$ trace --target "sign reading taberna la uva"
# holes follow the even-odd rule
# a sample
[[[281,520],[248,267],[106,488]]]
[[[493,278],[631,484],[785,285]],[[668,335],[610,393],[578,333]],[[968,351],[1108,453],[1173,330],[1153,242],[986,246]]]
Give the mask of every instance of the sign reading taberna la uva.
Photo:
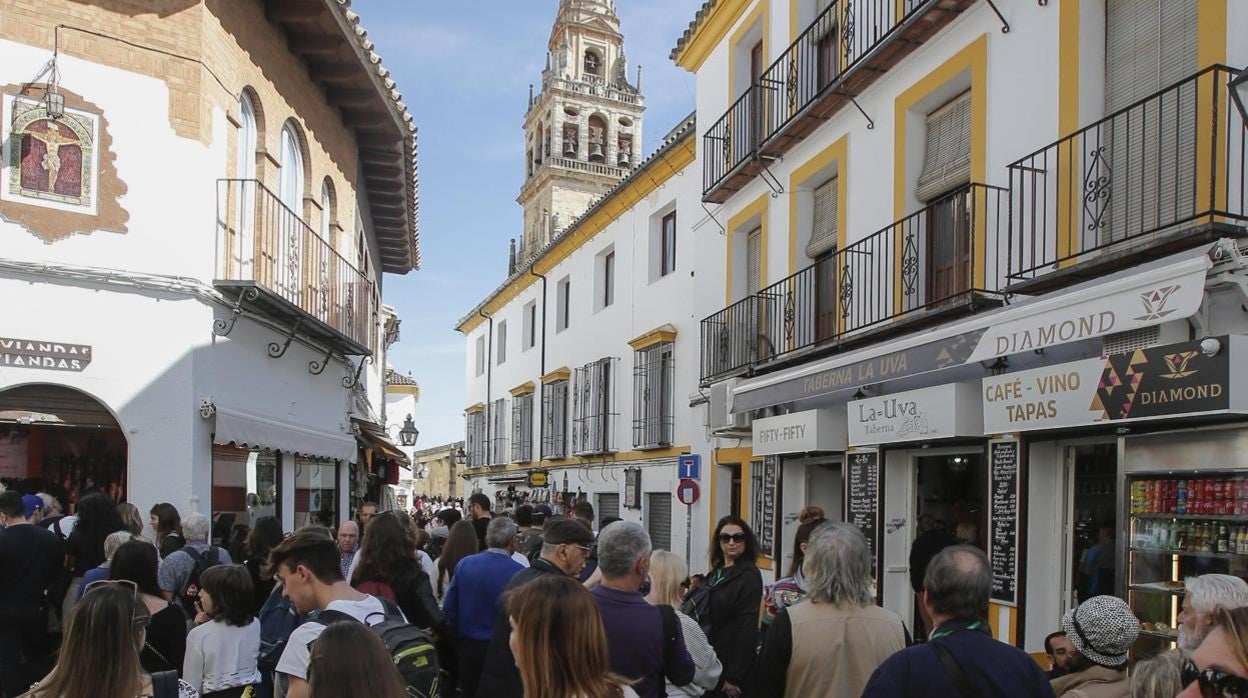
[[[1213,337],[1219,350],[1211,355],[1202,350],[1201,341],[1177,343],[991,377],[983,379],[983,412],[985,433],[1001,433],[1089,425],[1099,423],[1224,412],[1234,409],[1244,396],[1232,396],[1230,368],[1240,337]]]
[[[81,372],[90,364],[92,357],[92,346],[86,345],[72,344],[42,340],[0,337],[0,368],[22,368],[77,372]]]

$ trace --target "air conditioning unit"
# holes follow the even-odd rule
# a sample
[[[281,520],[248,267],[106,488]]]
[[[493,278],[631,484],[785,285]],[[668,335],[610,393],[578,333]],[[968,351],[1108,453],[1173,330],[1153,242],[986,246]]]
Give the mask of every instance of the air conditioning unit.
[[[712,385],[710,389],[710,396],[708,408],[708,426],[712,434],[719,436],[743,436],[751,434],[752,416],[747,413],[735,414],[731,413],[732,403],[732,388],[738,384],[738,379],[729,379]]]

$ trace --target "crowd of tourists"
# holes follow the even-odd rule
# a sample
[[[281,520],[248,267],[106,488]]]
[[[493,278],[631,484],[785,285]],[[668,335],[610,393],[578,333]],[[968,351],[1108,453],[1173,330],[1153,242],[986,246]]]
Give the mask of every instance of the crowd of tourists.
[[[242,534],[194,511],[184,517],[168,502],[152,505],[146,527],[139,510],[99,492],[85,493],[70,516],[54,496],[0,492],[0,698],[342,697],[625,698],[684,696],[772,698],[1014,696],[1089,698],[1248,696],[1248,584],[1236,576],[1210,574],[1186,580],[1177,650],[1127,665],[1140,625],[1126,602],[1109,595],[1091,596],[1065,614],[1045,645],[1049,671],[1021,650],[994,638],[985,619],[992,583],[988,560],[978,547],[956,542],[926,554],[917,589],[926,641],[916,643],[902,618],[876,604],[872,551],[858,527],[826,520],[816,507],[801,511],[789,575],[767,586],[756,564],[760,550],[748,523],[732,515],[719,519],[709,545],[707,573],[691,576],[685,558],[653,547],[646,529],[634,522],[595,517],[583,500],[559,516],[543,505],[496,511],[483,493],[434,512],[379,511],[374,503],[359,507],[358,519],[284,532],[275,517],[260,518]]]

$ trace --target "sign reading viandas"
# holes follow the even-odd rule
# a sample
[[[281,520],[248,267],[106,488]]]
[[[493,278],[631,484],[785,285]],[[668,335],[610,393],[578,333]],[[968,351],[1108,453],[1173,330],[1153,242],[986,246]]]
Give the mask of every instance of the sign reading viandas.
[[[1001,433],[1088,425],[1098,423],[1223,412],[1238,408],[1245,397],[1231,394],[1231,356],[1240,338],[1225,336],[1203,340],[1217,345],[1217,352],[1202,351],[1202,341],[1184,342],[991,377],[983,379],[984,432]]]
[[[0,368],[12,367],[77,372],[81,372],[91,363],[92,347],[88,345],[69,344],[39,340],[0,337]]]

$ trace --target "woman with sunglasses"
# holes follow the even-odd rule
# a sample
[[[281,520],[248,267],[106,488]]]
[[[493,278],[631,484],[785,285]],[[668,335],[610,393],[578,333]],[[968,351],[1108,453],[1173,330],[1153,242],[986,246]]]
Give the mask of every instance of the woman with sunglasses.
[[[24,698],[198,698],[198,693],[187,684],[178,680],[175,671],[152,675],[145,672],[139,661],[140,649],[144,646],[147,626],[151,617],[136,585],[131,582],[97,581],[89,586],[68,620],[57,664],[49,675],[34,685]]]
[[[1181,681],[1185,688],[1176,698],[1248,698],[1248,606],[1231,610],[1219,609],[1215,617],[1214,626],[1199,646],[1183,664]]]
[[[713,535],[709,552],[711,570],[703,587],[709,589],[709,626],[708,640],[724,666],[720,690],[707,695],[738,698],[744,685],[748,684],[755,661],[755,648],[758,635],[759,610],[763,591],[762,576],[756,566],[758,547],[756,538],[746,522],[738,517],[729,515],[720,519]]]

